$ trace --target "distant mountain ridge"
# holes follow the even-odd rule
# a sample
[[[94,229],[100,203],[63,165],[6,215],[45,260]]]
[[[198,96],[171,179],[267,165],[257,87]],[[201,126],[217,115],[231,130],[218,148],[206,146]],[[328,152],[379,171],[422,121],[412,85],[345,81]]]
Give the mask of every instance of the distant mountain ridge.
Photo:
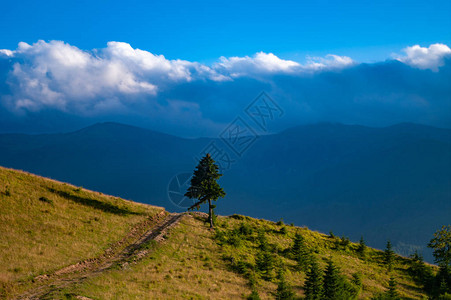
[[[323,123],[291,128],[277,134],[262,136],[234,163],[220,180],[228,196],[218,204],[218,214],[238,213],[277,220],[283,217],[285,222],[303,225],[325,232],[330,230],[339,235],[346,235],[356,241],[362,234],[371,246],[383,248],[387,238],[391,239],[400,254],[407,254],[415,249],[423,250],[434,231],[451,220],[451,130],[407,123],[381,128],[372,128],[364,126]],[[0,134],[0,165],[24,170],[89,188],[150,204],[164,206],[171,210],[183,210],[168,199],[168,184],[175,175],[192,171],[196,163],[194,159],[211,142],[222,143],[219,139],[206,138],[186,139],[136,127],[115,123],[101,123],[70,133],[38,135]],[[431,260],[430,254],[426,251],[426,257]]]

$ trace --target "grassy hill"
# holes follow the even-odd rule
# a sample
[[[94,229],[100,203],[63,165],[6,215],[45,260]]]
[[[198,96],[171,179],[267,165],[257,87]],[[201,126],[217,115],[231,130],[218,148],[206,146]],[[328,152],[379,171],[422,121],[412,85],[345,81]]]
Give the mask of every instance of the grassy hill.
[[[98,256],[106,249],[126,235],[133,227],[151,216],[163,211],[163,208],[140,204],[95,192],[89,191],[82,188],[22,172],[0,167],[0,230],[1,234],[0,243],[0,295],[11,294],[26,289],[36,276],[48,273],[87,258]]]
[[[370,298],[387,289],[389,278],[394,277],[398,284],[398,290],[403,299],[420,299],[425,296],[407,272],[411,260],[397,256],[391,272],[383,263],[383,251],[368,248],[364,257],[357,251],[358,245],[344,239],[312,231],[307,228],[288,225],[236,215],[218,218],[216,231],[210,231],[202,213],[178,215],[179,221],[147,239],[136,242],[150,228],[156,228],[168,214],[161,208],[132,202],[30,174],[0,167],[0,298],[15,298],[27,292],[46,288],[44,299],[78,299],[82,296],[92,299],[144,299],[157,298],[180,299],[230,299],[247,297],[255,288],[262,299],[273,299],[278,283],[277,270],[284,266],[286,279],[298,297],[302,297],[305,272],[298,267],[290,252],[295,233],[301,234],[306,246],[322,268],[330,258],[350,282],[357,273],[362,283],[358,298],[363,299]],[[259,246],[262,236],[266,239],[274,264],[274,271],[263,275],[255,270],[259,256]],[[90,267],[79,268],[73,273],[67,269],[90,263]],[[110,257],[120,257],[106,267],[105,263]],[[115,256],[114,253],[129,253],[130,255]]]

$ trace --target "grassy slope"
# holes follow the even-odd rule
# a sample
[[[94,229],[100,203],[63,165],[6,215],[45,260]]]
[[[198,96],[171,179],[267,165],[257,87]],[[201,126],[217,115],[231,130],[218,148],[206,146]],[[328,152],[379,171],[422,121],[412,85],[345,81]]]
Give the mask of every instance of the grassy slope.
[[[89,280],[80,286],[67,289],[53,296],[63,298],[64,295],[81,295],[94,299],[128,298],[133,299],[230,299],[243,298],[251,293],[246,276],[233,273],[229,260],[224,258],[233,256],[236,261],[242,260],[255,264],[256,244],[252,240],[257,237],[256,231],[237,247],[227,244],[219,245],[218,241],[205,223],[197,218],[186,217],[176,228],[172,229],[167,240],[163,244],[155,246],[153,253],[141,262],[126,269],[110,271]],[[359,299],[367,299],[387,289],[390,276],[395,277],[398,283],[398,290],[403,299],[420,299],[424,296],[407,273],[408,260],[397,256],[393,272],[388,272],[382,261],[382,251],[368,248],[366,260],[361,259],[356,252],[357,244],[351,243],[347,250],[335,248],[335,240],[326,235],[303,228],[287,226],[287,234],[278,233],[281,227],[272,222],[243,217],[240,221],[233,217],[220,217],[220,230],[229,230],[237,227],[244,222],[256,229],[264,229],[271,244],[278,248],[280,253],[290,245],[296,231],[301,232],[310,248],[315,250],[316,255],[323,267],[330,256],[349,279],[353,273],[360,272],[363,278],[363,287]],[[303,295],[302,288],[306,274],[295,269],[295,262],[279,254],[289,271],[285,275],[299,297]],[[277,279],[270,281],[258,279],[258,291],[262,299],[274,299],[274,293],[277,287]]]
[[[53,295],[57,298],[67,294],[82,295],[94,299],[222,299],[239,299],[249,293],[246,279],[232,272],[221,258],[221,249],[213,239],[212,233],[203,222],[191,217],[185,217],[177,226],[170,231],[168,238],[164,243],[156,246],[152,254],[137,265],[132,265],[126,269],[110,271],[87,281],[81,286],[63,291],[58,295]]]
[[[128,232],[132,226],[164,209],[136,203],[90,191],[67,184],[47,179],[26,173],[0,167],[0,299],[2,294],[17,292],[26,288],[37,275],[48,273],[81,260],[99,255],[112,243],[118,240]]]
[[[423,296],[406,271],[409,260],[397,257],[394,270],[390,274],[382,263],[382,251],[368,248],[367,258],[362,260],[356,252],[357,245],[352,243],[345,249],[336,246],[337,239],[303,228],[288,226],[285,234],[279,233],[282,226],[268,221],[239,216],[219,218],[219,231],[228,232],[244,223],[253,228],[253,233],[243,237],[239,247],[226,243],[220,244],[204,222],[196,217],[185,217],[176,227],[172,228],[166,240],[160,244],[152,244],[153,252],[137,264],[132,264],[123,269],[114,269],[88,279],[80,285],[67,288],[52,295],[53,299],[81,295],[96,299],[147,299],[151,298],[224,299],[240,298],[251,293],[247,278],[232,271],[230,258],[255,264],[257,229],[264,229],[270,243],[280,253],[276,256],[283,261],[288,270],[286,277],[299,297],[303,294],[302,288],[305,274],[295,268],[295,262],[282,253],[289,247],[296,231],[301,232],[309,248],[313,250],[323,266],[330,256],[348,278],[357,271],[363,275],[363,289],[359,298],[368,298],[386,289],[390,275],[396,278],[400,294],[407,299],[418,299]],[[0,241],[0,288],[18,292],[30,286],[32,278],[40,274],[47,273],[86,258],[98,255],[113,242],[125,235],[132,225],[161,210],[161,208],[138,204],[21,172],[0,168],[0,231],[2,235]],[[258,279],[258,290],[262,299],[273,299],[277,280],[270,281]],[[42,197],[49,199],[53,204],[38,200]]]

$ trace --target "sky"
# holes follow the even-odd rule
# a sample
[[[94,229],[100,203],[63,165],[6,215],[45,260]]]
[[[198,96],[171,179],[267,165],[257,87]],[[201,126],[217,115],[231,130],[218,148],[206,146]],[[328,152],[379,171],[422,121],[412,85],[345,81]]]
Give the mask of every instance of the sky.
[[[0,6],[0,132],[51,132],[74,129],[97,121],[120,121],[182,136],[215,135],[245,108],[262,91],[266,91],[287,113],[274,130],[306,123],[328,121],[377,126],[386,126],[400,122],[412,122],[441,127],[451,127],[450,109],[451,1],[140,1],[123,1],[3,1]]]

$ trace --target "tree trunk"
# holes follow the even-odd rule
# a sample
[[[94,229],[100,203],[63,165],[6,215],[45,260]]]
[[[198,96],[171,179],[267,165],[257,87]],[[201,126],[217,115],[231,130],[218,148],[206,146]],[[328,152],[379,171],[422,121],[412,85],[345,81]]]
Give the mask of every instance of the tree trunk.
[[[210,229],[213,229],[213,209],[211,204],[211,200],[210,199],[208,200],[209,204],[209,217],[210,225]]]

